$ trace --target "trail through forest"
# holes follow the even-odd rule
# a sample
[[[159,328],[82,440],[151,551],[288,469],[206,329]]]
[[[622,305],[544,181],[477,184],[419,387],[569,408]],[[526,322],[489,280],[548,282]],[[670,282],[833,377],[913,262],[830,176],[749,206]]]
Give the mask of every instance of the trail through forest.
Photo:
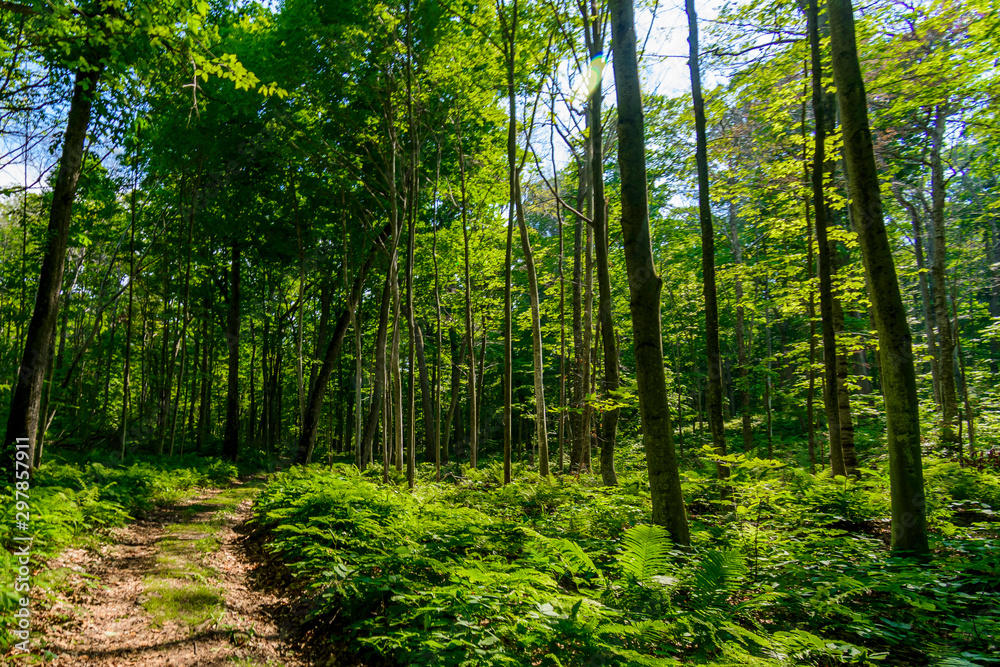
[[[202,667],[239,664],[248,667],[298,667],[307,663],[290,647],[286,627],[278,619],[287,615],[288,600],[255,589],[252,573],[255,567],[242,544],[240,532],[249,515],[256,484],[250,483],[223,489],[208,489],[167,509],[157,511],[114,532],[115,541],[96,554],[80,549],[68,549],[50,565],[53,569],[61,567],[75,573],[53,592],[57,598],[45,614],[40,641],[56,656],[50,664],[58,666],[94,665],[120,667],[125,665]]]

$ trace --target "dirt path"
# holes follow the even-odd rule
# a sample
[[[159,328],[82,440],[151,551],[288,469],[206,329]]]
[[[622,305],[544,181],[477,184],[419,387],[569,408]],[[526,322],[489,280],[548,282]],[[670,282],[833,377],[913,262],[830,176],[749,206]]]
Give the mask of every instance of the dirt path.
[[[128,665],[194,667],[222,666],[265,667],[303,667],[308,663],[294,651],[278,619],[288,618],[289,602],[273,594],[251,590],[248,580],[250,565],[235,531],[249,516],[253,487],[249,485],[210,491],[117,531],[115,543],[102,548],[100,556],[80,549],[69,549],[51,564],[54,573],[65,572],[51,590],[55,598],[42,614],[33,644],[52,654],[46,664],[62,667],[92,666],[121,667]]]

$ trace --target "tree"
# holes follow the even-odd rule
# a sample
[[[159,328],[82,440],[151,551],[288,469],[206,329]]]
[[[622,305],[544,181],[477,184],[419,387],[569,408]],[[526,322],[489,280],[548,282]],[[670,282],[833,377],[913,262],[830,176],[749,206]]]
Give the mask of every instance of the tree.
[[[689,27],[689,64],[695,120],[696,144],[696,162],[698,185],[699,219],[701,230],[703,284],[706,330],[705,336],[708,370],[707,403],[708,419],[716,452],[721,456],[726,456],[726,445],[722,406],[722,375],[716,279],[714,233],[710,200],[705,109],[701,86],[697,16],[693,0],[686,0],[685,5]],[[717,466],[719,479],[723,479],[728,476],[728,468],[720,462]]]
[[[666,527],[675,543],[689,545],[690,538],[674,447],[670,413],[663,361],[660,310],[661,282],[654,263],[649,228],[646,184],[645,145],[641,93],[636,55],[636,37],[632,0],[610,0],[612,35],[615,51],[613,66],[618,106],[618,134],[622,200],[622,227],[629,286],[640,413],[653,508],[652,522]]]
[[[893,258],[885,226],[867,107],[867,98],[858,55],[851,0],[828,0],[834,80],[836,85],[844,139],[844,153],[850,187],[852,221],[859,240],[879,343],[879,358],[885,402],[890,470],[892,526],[892,551],[923,556],[929,553],[920,446],[920,426],[912,344]]]

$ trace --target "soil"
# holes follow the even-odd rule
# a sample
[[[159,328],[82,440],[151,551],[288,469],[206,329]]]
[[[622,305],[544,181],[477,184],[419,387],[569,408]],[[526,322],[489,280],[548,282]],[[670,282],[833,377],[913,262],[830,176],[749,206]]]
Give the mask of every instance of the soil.
[[[39,602],[32,640],[36,655],[47,657],[45,664],[60,667],[96,666],[203,667],[215,666],[274,667],[305,667],[308,663],[296,646],[294,620],[288,617],[292,603],[277,590],[259,590],[253,570],[260,566],[249,555],[238,531],[250,516],[252,489],[236,487],[225,490],[205,490],[199,496],[151,514],[113,533],[113,542],[97,550],[69,549],[49,563],[50,571],[63,574]]]

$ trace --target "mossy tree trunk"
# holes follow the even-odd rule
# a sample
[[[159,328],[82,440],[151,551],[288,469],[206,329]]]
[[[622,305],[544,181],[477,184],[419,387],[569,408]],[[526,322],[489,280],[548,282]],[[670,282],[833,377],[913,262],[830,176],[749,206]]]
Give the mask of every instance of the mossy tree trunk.
[[[852,221],[858,236],[880,349],[879,361],[887,420],[887,446],[889,454],[892,529],[891,546],[893,552],[924,556],[929,553],[920,445],[920,427],[911,335],[884,221],[876,164],[867,112],[867,101],[857,49],[851,0],[828,0],[834,80],[836,85],[844,140],[844,152],[851,195]]]
[[[655,270],[649,226],[644,127],[640,84],[636,53],[636,35],[632,0],[611,0],[612,39],[615,45],[614,69],[618,107],[619,168],[621,176],[622,226],[635,350],[637,386],[644,446],[646,453],[653,512],[652,522],[666,527],[674,541],[681,545],[689,545],[690,537],[673,440],[669,402],[664,372],[660,307],[661,280]]]

